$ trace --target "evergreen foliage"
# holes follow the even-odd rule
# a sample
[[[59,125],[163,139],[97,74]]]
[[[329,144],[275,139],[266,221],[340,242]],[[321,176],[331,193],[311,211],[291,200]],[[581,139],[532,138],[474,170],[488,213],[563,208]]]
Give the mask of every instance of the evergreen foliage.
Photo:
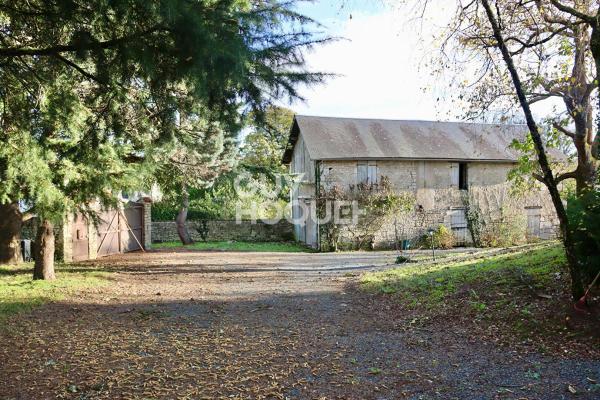
[[[67,209],[83,207],[96,198],[107,204],[114,201],[116,192],[147,185],[155,174],[168,175],[170,164],[172,176],[194,174],[194,179],[209,181],[222,169],[246,112],[260,116],[274,99],[298,97],[297,85],[319,83],[325,75],[307,72],[304,67],[303,51],[322,40],[307,28],[314,22],[292,11],[293,3],[236,1],[132,0],[125,1],[95,0],[80,2],[67,0],[15,2],[0,0],[0,172],[1,176],[0,199],[3,203],[21,201],[46,217],[56,219]]]
[[[192,161],[176,160],[165,163],[161,180],[164,191],[164,198],[153,206],[153,220],[171,221],[175,219],[181,207],[181,185],[189,186],[189,208],[187,218],[191,220],[218,219],[236,219],[236,207],[247,211],[256,206],[256,218],[272,218],[276,216],[274,207],[285,208],[289,197],[289,179],[285,179],[285,168],[281,162],[294,114],[292,110],[272,105],[267,107],[261,116],[254,112],[245,119],[245,127],[248,131],[241,146],[237,147],[231,138],[222,137],[226,140],[219,158],[205,160],[196,164]],[[194,154],[203,155],[216,153],[195,150],[183,152],[187,159],[193,158]],[[205,169],[208,164],[214,167],[209,170]],[[221,175],[212,180],[220,171]]]
[[[586,282],[592,282],[596,274],[599,274],[600,258],[600,226],[597,221],[600,221],[600,191],[590,191],[580,196],[569,195],[567,211],[569,216],[569,229],[571,230],[577,250],[580,254],[587,254],[587,259],[581,261],[580,265],[584,278]]]
[[[252,122],[250,127],[251,129],[250,133],[245,137],[243,145],[240,150],[241,154],[241,163],[245,165],[254,166],[259,166],[274,171],[284,172],[285,168],[282,164],[282,158],[288,142],[289,134],[292,124],[294,116],[294,111],[281,107],[271,106],[266,109],[264,116],[264,123],[258,123]]]

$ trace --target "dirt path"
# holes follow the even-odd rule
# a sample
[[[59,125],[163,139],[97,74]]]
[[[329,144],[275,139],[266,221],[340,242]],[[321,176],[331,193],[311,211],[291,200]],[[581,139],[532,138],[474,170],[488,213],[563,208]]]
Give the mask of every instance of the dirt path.
[[[0,336],[0,399],[74,398],[81,399],[153,398],[334,399],[452,399],[524,399],[598,398],[600,392],[589,393],[590,379],[600,379],[600,361],[551,358],[534,353],[522,354],[484,342],[452,325],[413,329],[409,319],[392,314],[371,297],[350,289],[360,271],[381,267],[393,260],[393,253],[324,254],[157,252],[102,259],[85,267],[113,270],[110,286],[86,292],[76,299],[48,305],[11,319],[7,328]],[[567,390],[569,384],[578,391],[576,397]]]

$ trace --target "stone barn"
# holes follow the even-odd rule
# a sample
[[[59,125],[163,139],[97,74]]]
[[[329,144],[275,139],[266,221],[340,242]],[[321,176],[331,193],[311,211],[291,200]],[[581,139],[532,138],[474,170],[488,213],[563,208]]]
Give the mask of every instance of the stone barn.
[[[468,227],[466,198],[479,209],[485,222],[492,224],[503,219],[507,211],[521,216],[529,237],[550,238],[556,235],[558,222],[549,196],[543,187],[517,198],[512,195],[508,174],[517,162],[519,155],[510,145],[514,139],[523,139],[527,133],[526,126],[512,125],[319,117],[297,115],[293,121],[287,149],[283,157],[283,163],[289,165],[289,172],[298,176],[300,183],[291,191],[292,217],[296,218],[307,209],[314,214],[315,207],[309,207],[314,202],[320,187],[336,186],[347,190],[361,183],[374,187],[385,177],[395,191],[409,193],[414,197],[414,211],[408,216],[390,218],[377,232],[373,240],[378,247],[391,247],[397,239],[400,224],[402,239],[411,239],[443,224],[455,234],[457,244],[469,244],[472,240]],[[296,239],[315,248],[319,247],[319,222],[315,215],[310,215],[301,222],[296,223],[294,228]]]

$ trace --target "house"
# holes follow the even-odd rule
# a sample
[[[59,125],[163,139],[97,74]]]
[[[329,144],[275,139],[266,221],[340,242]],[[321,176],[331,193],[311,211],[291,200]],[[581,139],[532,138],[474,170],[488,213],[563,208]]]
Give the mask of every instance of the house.
[[[510,208],[512,214],[522,217],[529,236],[546,238],[555,236],[558,223],[549,197],[543,188],[517,198],[511,195],[508,173],[516,165],[519,155],[510,145],[513,139],[525,138],[527,127],[520,125],[509,125],[321,117],[297,115],[293,121],[287,149],[282,162],[289,165],[289,171],[299,177],[300,183],[291,191],[292,216],[296,221],[299,213],[305,212],[298,205],[314,203],[321,185],[334,185],[347,189],[362,183],[374,186],[385,176],[395,191],[409,193],[414,196],[415,206],[410,218],[403,218],[402,238],[411,239],[443,224],[453,231],[459,244],[468,244],[472,239],[468,227],[465,199],[472,199],[487,225],[504,220]],[[319,248],[319,223],[313,206],[310,217],[295,223],[295,233],[297,240]],[[388,247],[398,240],[398,218],[391,218],[376,234],[372,241],[379,247]]]

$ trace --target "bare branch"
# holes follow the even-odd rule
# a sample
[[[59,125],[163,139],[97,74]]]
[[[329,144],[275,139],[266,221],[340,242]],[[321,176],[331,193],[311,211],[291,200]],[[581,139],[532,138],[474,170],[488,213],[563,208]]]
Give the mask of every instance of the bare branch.
[[[555,122],[554,124],[553,122],[553,127],[564,134],[574,139],[576,135],[574,132],[568,130],[559,124]]]
[[[555,180],[557,184],[567,179],[576,179],[577,175],[577,170],[575,170],[573,171],[557,175],[555,178]]]
[[[555,93],[541,93],[539,94],[533,94],[528,101],[530,105],[547,99],[553,97],[563,97],[562,95]]]
[[[507,42],[513,41],[518,43],[522,46],[520,48],[511,52],[512,55],[517,55],[523,53],[527,49],[536,47],[546,43],[554,39],[557,35],[562,34],[567,30],[567,27],[562,27],[562,28],[552,31],[550,35],[542,39],[533,40],[540,36],[540,32],[535,32],[529,36],[529,38],[525,41],[524,41],[517,37],[509,37],[504,40]]]
[[[550,0],[551,3],[558,9],[563,12],[567,13],[588,23],[591,25],[595,25],[595,19],[594,17],[579,11],[572,7],[563,4],[557,0]]]
[[[546,184],[546,181],[545,181],[543,176],[537,173],[532,173],[532,177],[540,182],[544,184]]]

